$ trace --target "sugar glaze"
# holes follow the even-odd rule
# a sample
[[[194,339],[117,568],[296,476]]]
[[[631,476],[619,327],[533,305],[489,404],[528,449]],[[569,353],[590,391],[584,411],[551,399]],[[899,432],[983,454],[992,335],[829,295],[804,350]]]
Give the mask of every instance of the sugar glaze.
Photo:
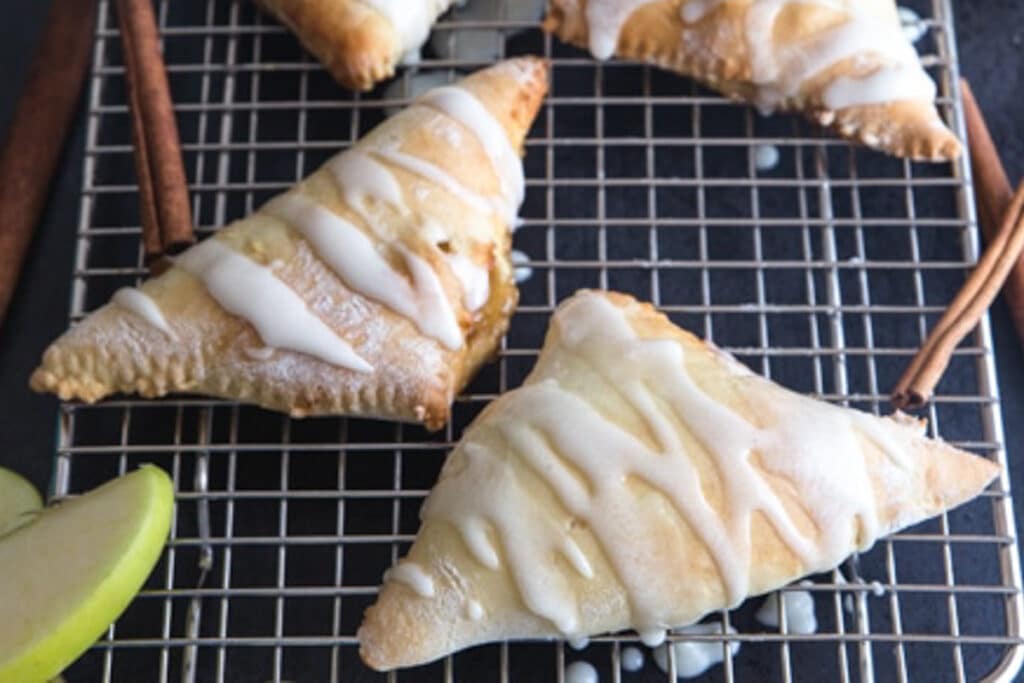
[[[620,309],[598,294],[583,293],[561,307],[552,322],[558,333],[558,353],[578,358],[609,387],[616,387],[626,409],[639,417],[651,439],[647,441],[606,418],[592,402],[559,382],[556,362],[549,369],[543,357],[523,388],[504,395],[493,409],[467,433],[422,509],[423,521],[444,520],[459,530],[472,555],[484,566],[496,570],[506,563],[526,606],[569,638],[583,637],[573,580],[554,563],[537,560],[558,553],[583,580],[595,575],[591,560],[570,532],[541,507],[523,504],[534,499],[514,465],[518,458],[548,486],[568,515],[590,531],[627,594],[634,624],[646,645],[658,645],[674,619],[663,599],[675,577],[665,575],[663,567],[635,561],[638,556],[655,555],[662,540],[645,533],[650,521],[637,512],[629,482],[638,480],[660,492],[705,545],[717,567],[728,602],[735,606],[749,593],[752,514],[761,512],[809,572],[835,566],[854,547],[861,547],[879,534],[875,502],[856,434],[873,442],[890,458],[899,462],[899,454],[867,416],[808,400],[796,414],[779,414],[769,427],[759,428],[703,392],[686,373],[684,347],[673,339],[640,339]],[[748,458],[756,449],[762,469],[790,481],[805,499],[805,508],[821,532],[811,537],[801,533],[771,486]],[[727,514],[721,517],[706,500],[687,444],[695,441],[721,472]],[[827,470],[821,468],[822,453],[831,453]]]

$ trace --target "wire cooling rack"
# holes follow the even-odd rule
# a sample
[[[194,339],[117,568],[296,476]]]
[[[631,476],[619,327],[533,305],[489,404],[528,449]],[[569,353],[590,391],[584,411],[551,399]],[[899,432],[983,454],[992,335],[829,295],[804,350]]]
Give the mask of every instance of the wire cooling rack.
[[[169,545],[145,589],[103,639],[65,674],[68,681],[562,681],[569,661],[589,660],[605,681],[672,681],[650,658],[637,674],[620,669],[622,647],[637,644],[632,633],[598,638],[580,653],[551,642],[482,646],[427,667],[388,675],[371,673],[360,664],[354,633],[384,571],[413,540],[420,501],[434,481],[446,451],[477,412],[500,392],[518,385],[533,363],[552,307],[580,286],[618,288],[654,302],[679,323],[725,347],[757,371],[799,391],[872,411],[886,411],[888,390],[978,255],[975,207],[967,162],[935,166],[907,163],[851,147],[787,116],[763,118],[669,73],[616,61],[602,65],[540,33],[534,21],[446,20],[417,72],[447,81],[501,54],[543,54],[553,60],[553,88],[526,145],[527,195],[514,245],[526,254],[522,299],[498,362],[484,369],[455,405],[452,425],[436,436],[414,427],[368,420],[312,419],[299,421],[227,402],[191,397],[109,400],[95,406],[61,405],[53,494],[74,494],[147,461],[159,463],[174,477],[178,501]],[[752,618],[760,600],[712,617],[738,632],[701,638],[742,645],[704,675],[707,681],[967,681],[1012,679],[1022,659],[1022,595],[1012,505],[1005,478],[965,507],[892,537],[834,573],[812,578],[818,633],[798,636],[763,627]],[[162,2],[158,14],[191,184],[195,220],[203,234],[248,212],[366,132],[417,87],[412,71],[365,97],[340,90],[289,34],[243,1]],[[100,2],[88,111],[87,145],[71,315],[77,319],[144,274],[120,46],[109,1]],[[957,354],[926,415],[935,434],[1006,464],[990,331],[986,320]],[[964,133],[950,2],[918,3],[927,33],[918,46],[944,94],[940,107],[955,129]],[[470,40],[483,45],[483,57],[448,48]],[[777,167],[759,163],[779,151]]]

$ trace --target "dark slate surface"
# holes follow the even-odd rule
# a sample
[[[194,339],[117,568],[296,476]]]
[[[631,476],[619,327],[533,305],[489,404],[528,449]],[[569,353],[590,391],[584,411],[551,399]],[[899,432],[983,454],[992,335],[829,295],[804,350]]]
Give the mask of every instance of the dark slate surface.
[[[81,115],[55,187],[46,216],[32,248],[20,288],[6,325],[0,331],[0,464],[21,471],[42,487],[47,487],[53,449],[56,401],[30,393],[25,386],[28,375],[46,344],[66,327],[70,271],[73,261],[74,232],[77,218],[84,119]],[[1020,56],[1024,33],[1024,5],[1012,0],[961,3],[956,7],[961,65],[985,110],[1012,177],[1024,176],[1024,153],[1019,122],[1024,109],[1020,96],[1023,62]],[[0,100],[0,126],[5,127],[44,14],[43,3],[15,0],[0,28],[0,77],[9,96]],[[993,321],[1010,457],[1016,464],[1024,451],[1020,445],[1024,427],[1024,356],[1000,302],[994,311]],[[1024,465],[1011,469],[1015,490],[1024,492]],[[1018,499],[1018,520],[1022,508]],[[742,676],[756,672],[736,672]]]

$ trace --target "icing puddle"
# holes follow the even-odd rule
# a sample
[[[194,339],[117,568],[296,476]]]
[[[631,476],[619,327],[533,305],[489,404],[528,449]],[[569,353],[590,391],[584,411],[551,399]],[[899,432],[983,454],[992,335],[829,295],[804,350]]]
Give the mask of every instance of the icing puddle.
[[[769,594],[755,616],[758,622],[767,627],[776,629],[780,627],[782,613],[784,609],[786,626],[786,632],[803,635],[816,633],[818,626],[816,617],[814,600],[811,593],[807,591],[780,591]]]
[[[738,641],[730,642],[726,645],[718,641],[691,641],[682,640],[663,644],[653,650],[652,655],[657,666],[665,673],[670,672],[669,659],[669,647],[675,664],[676,676],[680,678],[692,678],[700,675],[712,667],[724,661],[726,646],[731,656],[735,656],[741,647]],[[673,630],[676,635],[709,635],[722,633],[722,623],[712,622]],[[733,627],[729,626],[725,633],[733,634],[737,633]]]

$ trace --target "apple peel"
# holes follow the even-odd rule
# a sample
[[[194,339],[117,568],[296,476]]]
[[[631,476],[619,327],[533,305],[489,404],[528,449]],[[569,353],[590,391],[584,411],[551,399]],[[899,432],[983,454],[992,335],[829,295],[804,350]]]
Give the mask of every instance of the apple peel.
[[[167,474],[156,466],[146,466],[84,494],[42,510],[31,521],[0,538],[0,683],[33,683],[50,680],[87,650],[126,609],[160,559],[172,519],[174,499],[173,486]]]

